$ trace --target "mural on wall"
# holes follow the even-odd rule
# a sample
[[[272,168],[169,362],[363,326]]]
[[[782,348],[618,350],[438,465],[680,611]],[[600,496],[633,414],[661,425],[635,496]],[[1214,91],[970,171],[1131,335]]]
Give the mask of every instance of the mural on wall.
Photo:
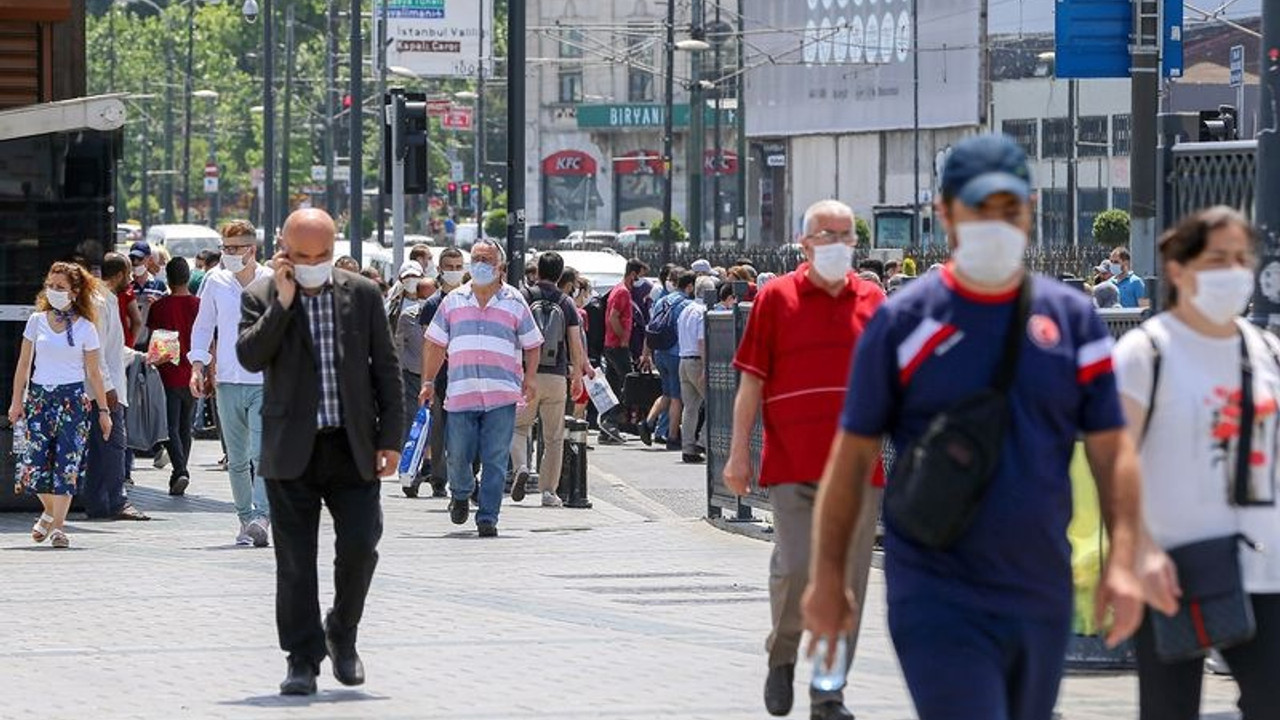
[[[565,150],[550,155],[542,160],[542,217],[544,223],[564,225],[576,229],[597,229],[586,226],[594,223],[597,210],[604,204],[598,188],[598,164],[589,154],[575,150]]]
[[[661,221],[665,179],[661,152],[643,149],[621,154],[614,161],[615,201],[615,230],[630,227],[651,227]]]

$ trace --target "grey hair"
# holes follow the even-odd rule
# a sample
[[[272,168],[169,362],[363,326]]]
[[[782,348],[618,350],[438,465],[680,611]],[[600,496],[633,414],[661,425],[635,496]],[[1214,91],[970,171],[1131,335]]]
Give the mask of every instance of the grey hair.
[[[496,241],[487,238],[478,240],[473,245],[471,251],[473,254],[476,247],[487,246],[494,248],[498,256],[498,260],[501,265],[507,262],[506,253],[504,247]]]
[[[714,292],[717,287],[716,279],[711,276],[700,276],[695,283],[695,297],[704,297],[709,292]]]
[[[852,223],[855,219],[854,211],[846,204],[834,199],[825,199],[814,203],[804,212],[802,231],[804,235],[809,235],[812,231],[814,221],[818,215],[843,215],[848,217]]]

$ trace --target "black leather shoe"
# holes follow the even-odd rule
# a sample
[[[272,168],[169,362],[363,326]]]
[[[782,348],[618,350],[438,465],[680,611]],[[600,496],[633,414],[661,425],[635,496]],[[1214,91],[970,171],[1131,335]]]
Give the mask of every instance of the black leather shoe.
[[[765,683],[764,698],[766,709],[772,716],[787,716],[791,711],[794,700],[794,664],[787,664],[771,668]]]
[[[326,645],[333,670],[334,677],[342,684],[348,686],[355,686],[362,685],[365,681],[365,673],[363,663],[356,650],[354,642],[337,642],[326,630]]]
[[[478,535],[482,538],[498,537],[498,530],[495,524],[491,523],[479,523],[477,526]]]
[[[700,454],[696,454],[682,453],[682,462],[686,464],[703,464],[707,461],[704,456]]]
[[[319,671],[317,664],[307,660],[291,658],[288,661],[288,669],[286,678],[280,685],[280,694],[287,696],[303,696],[314,695],[317,691],[316,679]]]
[[[514,476],[511,488],[510,495],[512,502],[520,502],[524,499],[526,495],[529,476],[529,471],[523,469],[516,472]]]
[[[450,500],[449,508],[451,521],[456,525],[463,525],[468,521],[470,510],[469,502],[465,499],[455,499]]]
[[[812,706],[810,716],[811,720],[856,720],[854,714],[847,709],[841,701],[828,701],[827,702],[817,703]]]
[[[643,443],[647,446],[652,446],[653,442],[653,431],[646,419],[638,425],[638,433]]]

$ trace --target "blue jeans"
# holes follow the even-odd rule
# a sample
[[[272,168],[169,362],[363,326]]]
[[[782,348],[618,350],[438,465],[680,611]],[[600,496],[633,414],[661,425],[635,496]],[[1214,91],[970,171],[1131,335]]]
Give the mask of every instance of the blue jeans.
[[[476,515],[477,524],[497,524],[510,456],[510,447],[515,427],[516,405],[511,405],[484,411],[449,412],[447,422],[447,447],[448,479],[451,497],[466,502],[475,487],[476,480],[471,464],[478,458],[482,466],[479,497],[479,509]]]
[[[89,435],[89,445],[87,455],[87,467],[79,491],[87,515],[91,518],[109,518],[117,516],[127,503],[127,496],[124,489],[125,469],[125,449],[126,445],[124,407],[120,406],[110,414],[113,425],[110,439],[104,441],[94,422]]]
[[[269,518],[269,507],[264,480],[258,473],[262,431],[262,415],[263,389],[261,385],[218,383],[217,388],[217,406],[219,424],[225,441],[233,500],[239,518],[243,523],[258,518]]]

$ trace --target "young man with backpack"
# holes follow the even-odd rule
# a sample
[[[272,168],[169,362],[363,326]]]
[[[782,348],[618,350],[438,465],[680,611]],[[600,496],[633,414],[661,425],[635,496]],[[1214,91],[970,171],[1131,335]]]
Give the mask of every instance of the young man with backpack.
[[[573,300],[562,293],[556,285],[564,271],[563,257],[553,251],[540,254],[537,264],[537,282],[521,291],[544,339],[537,368],[526,367],[526,373],[535,373],[535,395],[523,406],[517,408],[515,430],[511,443],[511,456],[514,475],[511,490],[511,500],[518,503],[524,498],[529,477],[529,441],[534,423],[541,417],[544,453],[539,468],[539,487],[544,507],[557,507],[562,504],[556,492],[561,472],[567,391],[571,388],[575,397],[580,392],[582,375],[586,364],[580,318]]]
[[[665,411],[670,418],[679,418],[682,411],[682,399],[679,373],[680,351],[678,332],[678,318],[691,301],[696,275],[681,268],[674,268],[669,273],[676,290],[666,294],[654,304],[650,319],[645,329],[647,346],[659,373],[663,394],[655,401],[646,418],[639,426],[641,441],[650,446],[660,417]],[[678,420],[669,425],[666,446],[668,450],[681,450],[680,425]]]

